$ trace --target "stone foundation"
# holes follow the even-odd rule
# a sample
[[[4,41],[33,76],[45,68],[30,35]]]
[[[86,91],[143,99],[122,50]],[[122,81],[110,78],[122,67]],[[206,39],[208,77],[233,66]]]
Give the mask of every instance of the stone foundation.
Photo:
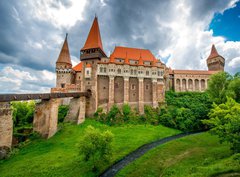
[[[13,127],[12,112],[11,108],[9,103],[5,102],[1,103],[0,104],[0,159],[2,159],[6,157],[11,148],[12,142]]]
[[[42,137],[46,138],[50,138],[51,137],[57,132],[58,114],[58,107],[60,103],[60,99],[51,99],[49,100],[42,100],[40,103],[36,104],[35,113],[34,112],[33,130],[39,133]]]

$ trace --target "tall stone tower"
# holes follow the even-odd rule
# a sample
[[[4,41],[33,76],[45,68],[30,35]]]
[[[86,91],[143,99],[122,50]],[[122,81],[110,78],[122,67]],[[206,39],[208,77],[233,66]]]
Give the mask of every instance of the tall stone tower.
[[[216,49],[214,43],[212,46],[211,52],[208,58],[207,57],[207,62],[208,70],[211,71],[224,71],[225,59],[220,55],[218,53]]]
[[[82,65],[82,77],[82,91],[86,91],[90,90],[92,94],[91,98],[86,102],[86,115],[89,116],[93,114],[96,111],[97,107],[97,99],[98,101],[97,94],[97,66],[98,60],[99,62],[102,57],[106,57],[106,55],[103,49],[100,32],[97,17],[95,17],[91,28],[86,41],[83,47],[80,51],[80,59],[83,64]]]
[[[71,84],[72,80],[72,65],[70,57],[68,45],[67,38],[67,33],[61,50],[57,61],[56,64],[56,76],[57,74],[56,83],[56,87],[59,88],[64,88],[67,86],[65,85]]]

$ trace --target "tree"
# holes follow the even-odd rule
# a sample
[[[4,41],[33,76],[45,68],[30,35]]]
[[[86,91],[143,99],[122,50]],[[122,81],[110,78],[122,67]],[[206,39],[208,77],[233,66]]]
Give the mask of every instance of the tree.
[[[80,152],[80,155],[85,162],[88,163],[92,171],[97,171],[100,167],[103,164],[109,161],[112,155],[112,148],[113,134],[109,131],[101,132],[97,129],[89,125],[86,129],[85,133],[82,140],[81,140],[79,148]]]
[[[218,72],[210,77],[210,80],[208,84],[208,88],[207,92],[209,93],[210,97],[215,103],[220,104],[225,102],[226,100],[226,98],[228,87],[229,84],[232,79],[232,76],[229,74],[225,72]]]
[[[228,88],[228,96],[230,96],[236,100],[236,101],[240,103],[240,73],[236,73],[232,81],[229,83]]]
[[[210,132],[219,136],[221,142],[225,141],[230,143],[231,145],[231,149],[235,152],[240,152],[240,104],[235,101],[231,98],[228,97],[226,103],[223,103],[219,105],[214,104],[214,108],[210,111],[209,115],[210,119],[208,120],[204,120],[203,123],[207,124],[211,128]]]

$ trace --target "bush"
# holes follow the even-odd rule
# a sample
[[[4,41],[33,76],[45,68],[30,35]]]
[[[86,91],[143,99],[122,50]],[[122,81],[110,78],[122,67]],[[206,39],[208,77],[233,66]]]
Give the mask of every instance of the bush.
[[[66,117],[67,114],[69,110],[69,105],[60,105],[58,111],[58,122],[63,122],[65,117]]]
[[[231,145],[231,149],[235,152],[240,152],[240,104],[235,101],[231,98],[227,98],[227,102],[219,105],[214,104],[214,108],[210,111],[209,115],[210,119],[208,120],[203,120],[203,122],[211,127],[211,128],[210,132],[219,136],[221,142],[225,141],[230,143]]]
[[[113,134],[109,131],[101,132],[93,127],[92,126],[88,126],[80,143],[79,149],[81,158],[87,163],[88,163],[91,170],[95,172],[105,163],[109,162],[110,159],[112,155],[112,148]]]
[[[13,111],[13,119],[14,127],[20,127],[25,125],[32,124],[34,115],[35,107],[35,102],[33,101],[13,101],[15,102],[11,102],[11,104]]]

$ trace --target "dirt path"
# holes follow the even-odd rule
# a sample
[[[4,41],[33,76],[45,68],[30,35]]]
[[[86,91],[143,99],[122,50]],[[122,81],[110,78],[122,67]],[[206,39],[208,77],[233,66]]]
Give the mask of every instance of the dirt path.
[[[193,133],[184,133],[168,137],[158,140],[155,141],[151,143],[146,144],[140,147],[134,151],[127,155],[110,167],[104,172],[99,176],[101,177],[113,177],[119,171],[130,163],[146,153],[148,151],[158,146],[170,141],[183,137],[190,135],[197,134],[201,132],[195,132]]]

